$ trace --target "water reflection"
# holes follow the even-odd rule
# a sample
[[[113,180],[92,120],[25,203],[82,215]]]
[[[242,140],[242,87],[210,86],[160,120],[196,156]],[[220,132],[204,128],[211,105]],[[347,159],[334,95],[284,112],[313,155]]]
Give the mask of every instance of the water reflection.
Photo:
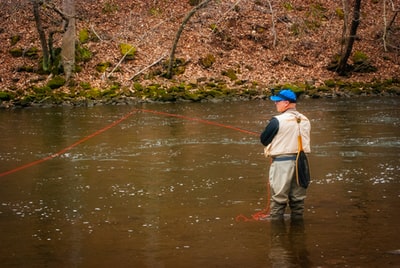
[[[294,220],[290,221],[280,220],[271,221],[271,246],[269,256],[271,267],[312,267],[312,263],[310,259],[310,254],[307,249],[306,233],[305,230],[304,220]]]

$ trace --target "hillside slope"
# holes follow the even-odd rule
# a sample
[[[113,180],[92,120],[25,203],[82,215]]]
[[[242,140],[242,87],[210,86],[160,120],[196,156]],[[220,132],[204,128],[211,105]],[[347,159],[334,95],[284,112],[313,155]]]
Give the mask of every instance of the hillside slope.
[[[232,87],[244,84],[261,87],[270,87],[287,83],[307,83],[313,86],[319,86],[330,80],[366,82],[398,78],[400,73],[400,16],[396,17],[392,24],[389,51],[385,51],[382,36],[385,23],[382,1],[362,1],[362,17],[353,51],[363,52],[377,71],[372,73],[353,73],[348,77],[338,77],[336,73],[326,70],[333,57],[339,52],[343,26],[341,1],[331,0],[322,1],[310,0],[272,1],[234,0],[236,1],[211,1],[208,6],[198,11],[186,25],[177,47],[176,57],[184,61],[184,72],[176,75],[170,80],[154,75],[162,66],[157,64],[135,77],[136,81],[144,85],[154,83],[169,85],[184,82],[195,83],[201,81],[224,81]],[[186,14],[193,8],[187,0],[142,1],[136,0],[87,0],[77,1],[77,31],[88,29],[92,38],[89,42],[79,45],[91,51],[93,55],[89,62],[79,63],[82,70],[74,75],[75,85],[90,83],[91,87],[106,88],[113,83],[117,83],[126,88],[132,88],[133,82],[131,78],[161,58],[163,63],[167,60],[178,28]],[[49,76],[38,74],[28,68],[37,69],[38,60],[25,57],[11,57],[10,50],[17,47],[27,52],[31,47],[41,48],[33,17],[31,3],[26,0],[16,0],[1,2],[0,43],[0,91],[11,91],[26,90],[34,85],[42,85],[48,81]],[[119,48],[119,43],[128,43],[138,48],[134,60],[123,60]],[[43,15],[44,25],[53,25],[61,20],[49,10]],[[104,72],[99,72],[95,67],[101,63],[111,64]],[[395,13],[387,6],[386,24]],[[12,44],[11,39],[16,36],[21,37],[18,42]],[[59,45],[60,35],[55,35],[55,46]],[[231,71],[238,79],[228,76]]]

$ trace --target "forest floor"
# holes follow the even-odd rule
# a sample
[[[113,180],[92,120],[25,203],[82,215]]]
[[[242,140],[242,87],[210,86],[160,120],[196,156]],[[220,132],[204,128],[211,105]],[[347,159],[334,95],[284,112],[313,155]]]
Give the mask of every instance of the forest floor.
[[[157,94],[156,100],[160,100],[160,90],[166,94],[180,90],[189,91],[193,94],[197,91],[242,92],[252,96],[265,95],[272,88],[292,87],[314,97],[339,95],[343,85],[352,85],[342,96],[352,92],[358,95],[383,94],[400,95],[400,16],[395,16],[395,11],[400,9],[400,1],[392,1],[385,9],[381,1],[362,1],[361,19],[349,64],[356,64],[356,54],[376,70],[372,72],[352,72],[345,77],[326,69],[343,48],[342,37],[344,16],[342,2],[333,0],[255,1],[250,0],[210,1],[207,6],[197,11],[186,25],[179,40],[175,56],[181,61],[172,79],[168,79],[163,76],[179,26],[192,8],[188,0],[173,1],[111,0],[88,0],[83,2],[76,0],[77,26],[77,37],[84,30],[89,31],[89,39],[84,42],[78,42],[78,46],[90,52],[92,56],[89,60],[78,62],[79,70],[68,83],[51,91],[67,94],[69,98],[102,98],[104,91],[114,91],[109,96],[122,95],[133,98],[150,99]],[[38,73],[40,57],[27,57],[25,52],[41,47],[30,1],[20,0],[0,2],[1,13],[0,32],[0,99],[5,103],[38,100],[30,95],[42,91],[55,75]],[[61,19],[55,12],[48,8],[41,11],[45,31],[55,27],[61,28]],[[133,59],[124,59],[119,48],[122,43],[131,44],[137,49]],[[18,57],[10,55],[12,49],[21,49],[24,53]],[[53,42],[56,47],[61,45],[61,35],[56,34]],[[78,93],[91,90],[93,95]],[[383,31],[390,24],[389,32]],[[61,1],[52,1],[57,5]],[[177,98],[165,98],[173,101]]]

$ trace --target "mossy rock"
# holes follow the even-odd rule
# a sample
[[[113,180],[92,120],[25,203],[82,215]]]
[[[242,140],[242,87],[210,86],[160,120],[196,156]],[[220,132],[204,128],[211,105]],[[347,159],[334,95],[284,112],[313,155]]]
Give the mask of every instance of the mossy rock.
[[[121,55],[125,56],[125,59],[129,60],[133,60],[136,53],[136,48],[130,44],[122,43],[120,44],[119,45]]]
[[[205,69],[211,68],[214,63],[215,63],[215,59],[214,55],[211,54],[207,54],[204,58],[200,58],[199,60],[199,64]]]
[[[39,52],[38,48],[34,47],[29,48],[24,54],[27,57],[31,58],[35,58],[35,59],[39,57]]]
[[[16,71],[19,72],[26,72],[31,73],[35,72],[35,68],[31,66],[20,66],[16,68]]]
[[[60,76],[56,76],[52,78],[47,84],[48,87],[52,89],[56,89],[62,87],[66,82],[65,78]]]
[[[238,79],[236,73],[236,71],[230,68],[230,69],[223,71],[220,73],[224,76],[227,76],[229,79],[233,81]]]
[[[11,46],[13,46],[17,44],[21,39],[21,36],[19,35],[15,35],[11,37],[10,38],[10,42]]]
[[[23,49],[21,48],[13,48],[9,50],[9,54],[10,53],[12,57],[16,58],[18,57],[22,57],[23,53]]]

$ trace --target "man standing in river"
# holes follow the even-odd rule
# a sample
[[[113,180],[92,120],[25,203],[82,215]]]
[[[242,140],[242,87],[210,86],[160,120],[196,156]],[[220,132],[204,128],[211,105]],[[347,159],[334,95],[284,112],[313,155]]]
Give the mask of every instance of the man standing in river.
[[[269,181],[271,193],[271,198],[270,215],[273,220],[283,220],[285,210],[288,202],[291,211],[291,219],[302,219],[304,210],[304,200],[306,197],[306,189],[298,185],[296,179],[296,155],[298,151],[298,136],[300,133],[302,140],[303,148],[306,153],[310,153],[310,131],[311,127],[308,118],[296,110],[296,95],[291,89],[283,89],[277,94],[269,98],[275,102],[276,108],[280,114],[272,118],[260,136],[261,143],[265,146],[265,154],[273,159],[269,171]]]

